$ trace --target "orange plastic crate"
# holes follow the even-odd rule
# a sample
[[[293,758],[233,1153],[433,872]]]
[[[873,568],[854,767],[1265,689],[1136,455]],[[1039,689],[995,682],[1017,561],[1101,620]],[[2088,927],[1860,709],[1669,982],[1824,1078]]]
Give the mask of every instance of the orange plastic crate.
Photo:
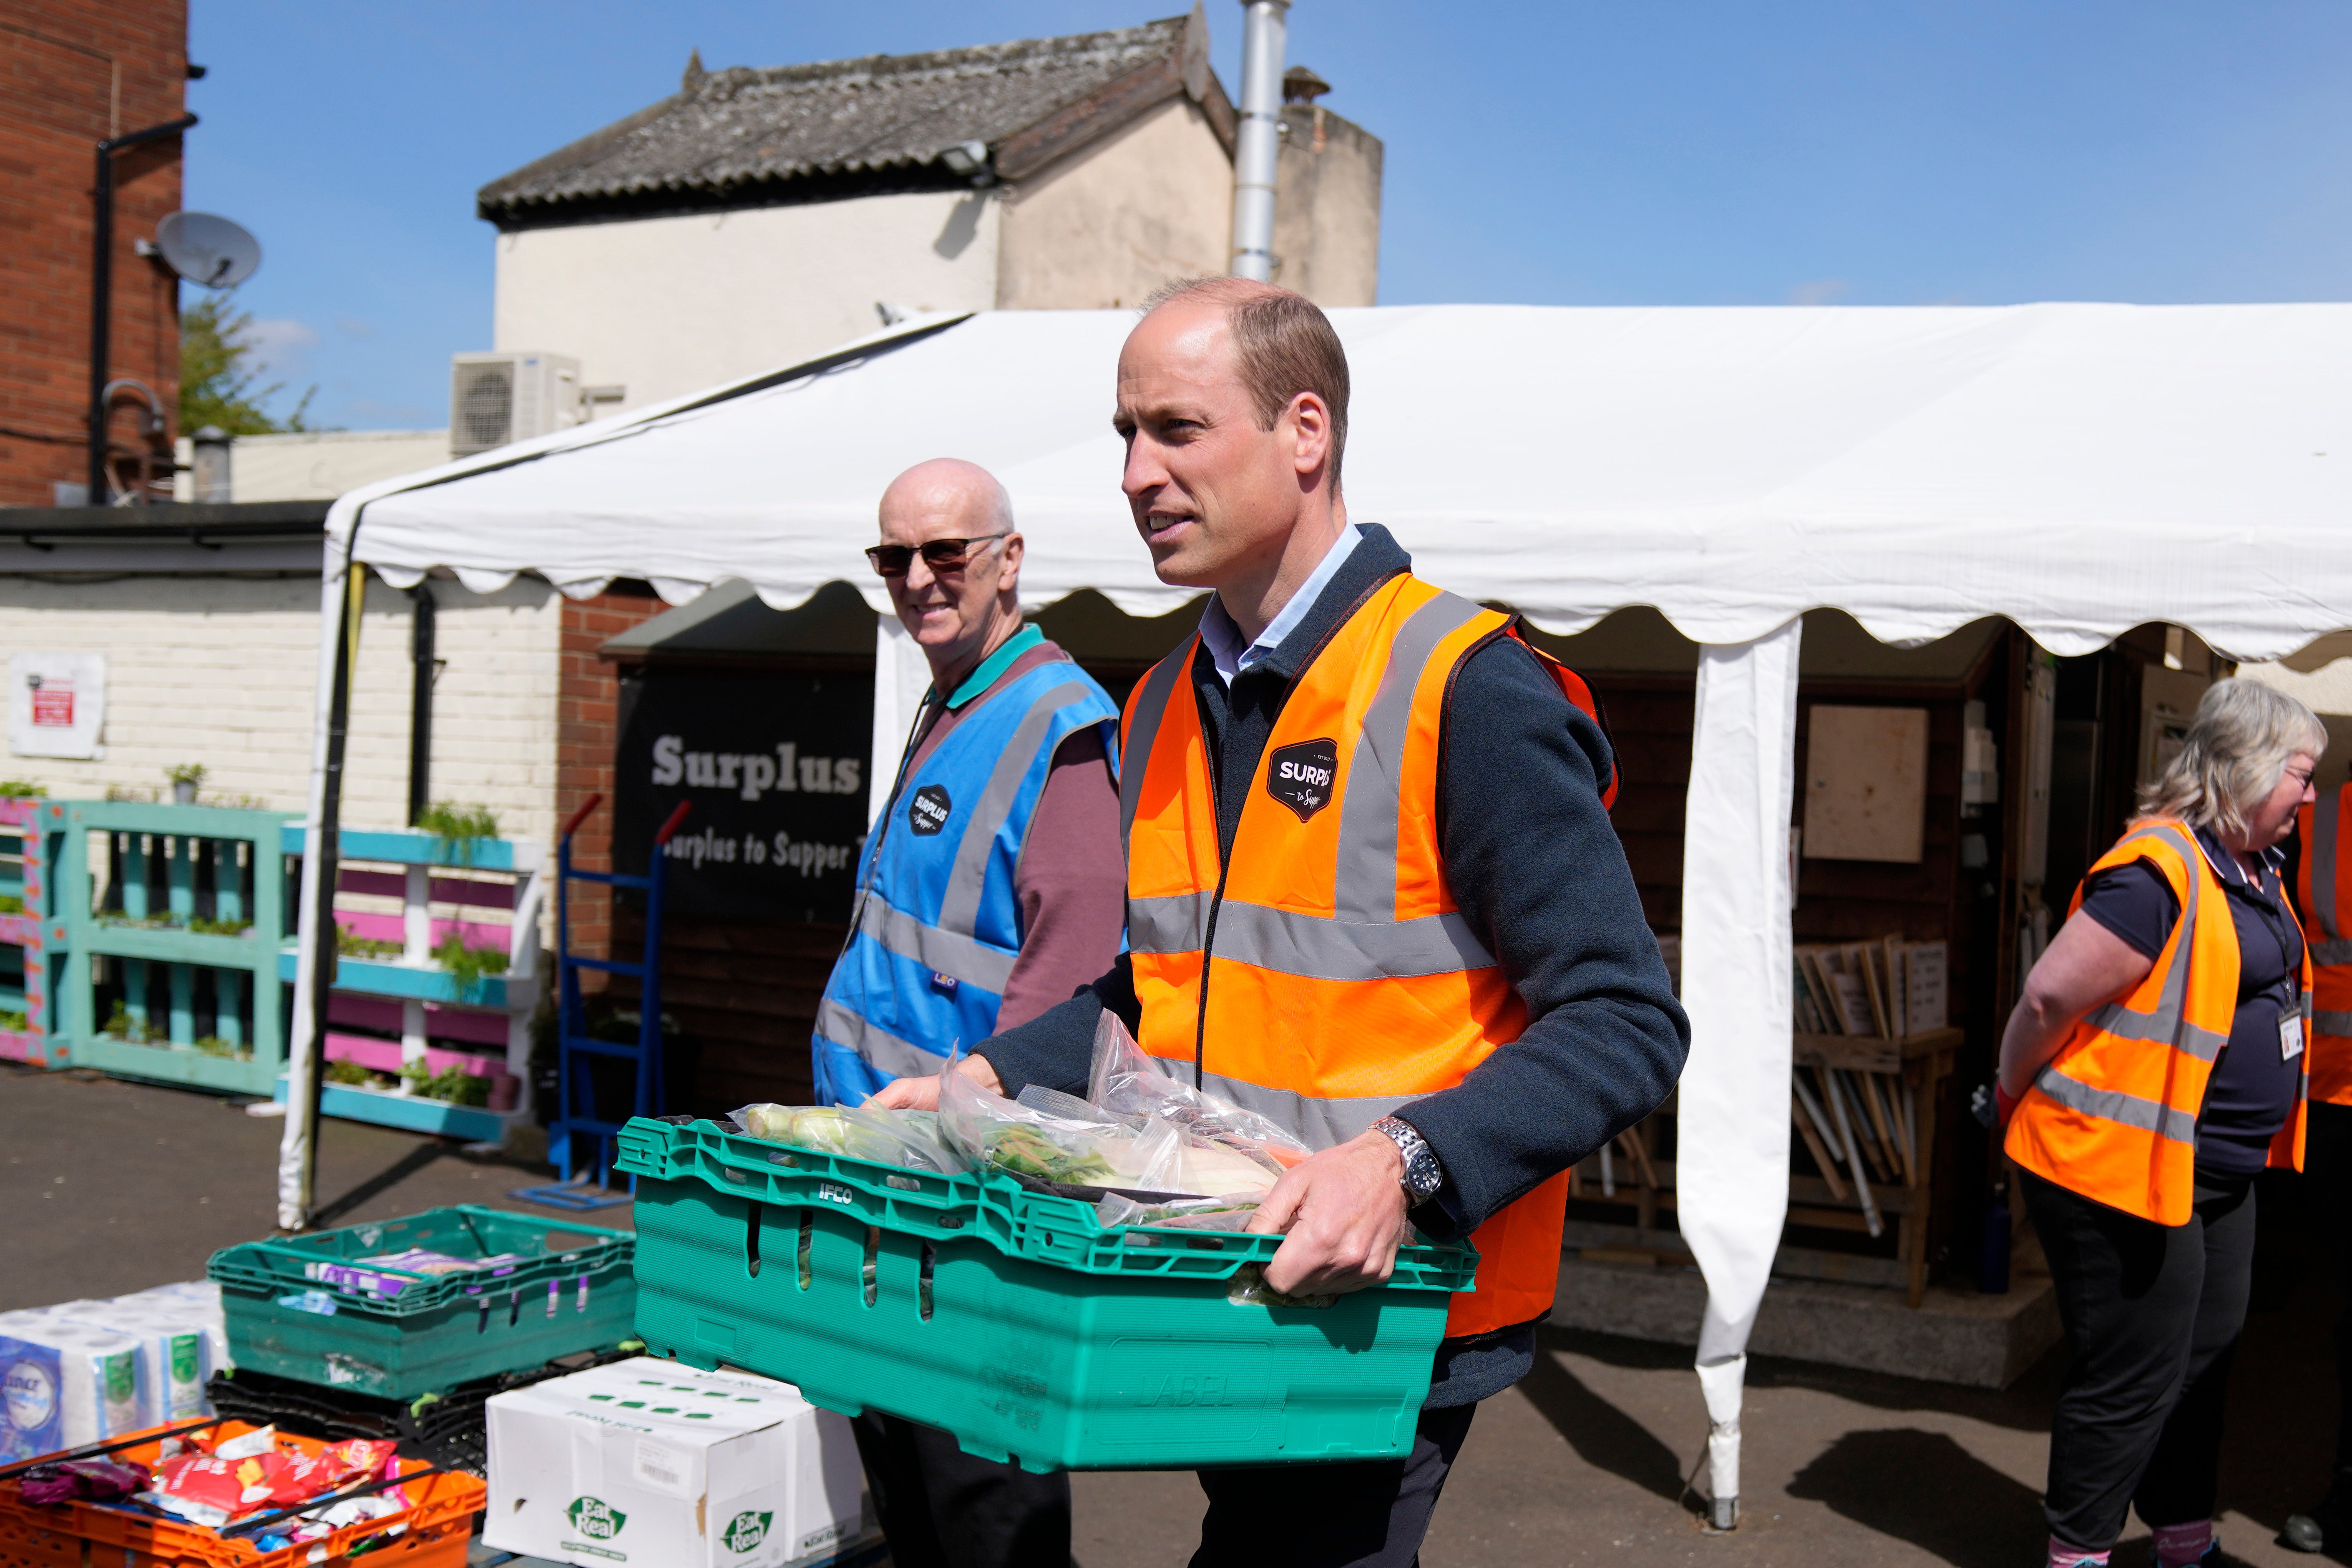
[[[316,1563],[341,1563],[352,1547],[398,1523],[408,1526],[402,1535],[368,1550],[358,1561],[369,1568],[463,1568],[474,1515],[486,1506],[487,1487],[475,1476],[444,1473],[415,1482],[410,1492],[420,1500],[408,1510],[345,1528],[327,1537],[265,1553],[247,1538],[226,1538],[203,1527],[80,1501],[36,1508],[22,1502],[16,1480],[0,1481],[0,1568],[293,1568]],[[120,1450],[112,1457],[149,1465],[158,1462],[161,1438]],[[280,1432],[280,1446],[314,1455],[325,1442]],[[251,1424],[224,1420],[215,1428],[224,1438],[254,1430]],[[415,1461],[404,1461],[404,1468],[423,1468]],[[323,1546],[324,1558],[311,1556]]]

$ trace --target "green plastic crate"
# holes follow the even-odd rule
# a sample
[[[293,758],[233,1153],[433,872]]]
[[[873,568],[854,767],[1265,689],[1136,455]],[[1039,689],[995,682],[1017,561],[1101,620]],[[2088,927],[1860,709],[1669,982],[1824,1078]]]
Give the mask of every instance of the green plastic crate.
[[[708,1121],[682,1126],[639,1119],[624,1129],[616,1169],[636,1173],[638,1333],[651,1351],[705,1369],[724,1363],[795,1384],[812,1402],[853,1415],[868,1406],[947,1429],[965,1450],[1034,1470],[1171,1468],[1400,1457],[1409,1450],[1453,1291],[1470,1289],[1476,1256],[1467,1246],[1404,1248],[1390,1286],[1341,1295],[1328,1307],[1277,1307],[1231,1299],[1238,1273],[1270,1259],[1281,1238],[1227,1233],[1100,1228],[1087,1203],[1029,1193],[1002,1175],[939,1177],[778,1146],[729,1133]]]
[[[230,1354],[238,1367],[380,1397],[405,1400],[583,1351],[609,1348],[631,1337],[637,1300],[629,1262],[635,1239],[627,1232],[559,1224],[470,1205],[285,1241],[246,1244],[214,1255],[207,1274],[219,1284]],[[504,1275],[452,1275],[432,1280],[429,1292],[404,1288],[393,1297],[305,1273],[310,1264],[334,1264],[415,1247],[477,1258],[511,1251],[539,1254]]]
[[[593,1279],[628,1264],[635,1241],[631,1232],[560,1223],[479,1205],[455,1205],[429,1210],[411,1216],[234,1246],[214,1254],[207,1266],[211,1278],[255,1289],[323,1289],[343,1303],[362,1302],[378,1315],[404,1316],[434,1311],[484,1289],[542,1288],[549,1279],[571,1280],[584,1273]],[[517,1254],[522,1260],[483,1274],[424,1275],[370,1266],[362,1261],[420,1247],[463,1259]]]

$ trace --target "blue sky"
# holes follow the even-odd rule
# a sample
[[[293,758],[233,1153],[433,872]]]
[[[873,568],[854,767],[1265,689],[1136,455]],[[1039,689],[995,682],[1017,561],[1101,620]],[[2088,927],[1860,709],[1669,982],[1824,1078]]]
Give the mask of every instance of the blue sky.
[[[2000,303],[2060,299],[2166,303],[2352,299],[2352,8],[2336,0],[1675,0],[1672,2],[1297,0],[1288,54],[1336,85],[1327,102],[1386,142],[1381,302],[1507,301],[1555,304]],[[443,424],[448,354],[490,343],[491,229],[472,216],[472,191],[488,180],[671,92],[691,47],[713,68],[925,49],[1129,25],[1180,9],[1179,0],[870,0],[859,5],[409,0],[364,6],[346,0],[193,0],[191,53],[211,74],[190,87],[187,205],[236,217],[261,237],[267,259],[237,300],[257,318],[278,378],[320,388],[312,417],[358,429]],[[1236,0],[1209,0],[1218,73],[1237,89],[1241,11]]]

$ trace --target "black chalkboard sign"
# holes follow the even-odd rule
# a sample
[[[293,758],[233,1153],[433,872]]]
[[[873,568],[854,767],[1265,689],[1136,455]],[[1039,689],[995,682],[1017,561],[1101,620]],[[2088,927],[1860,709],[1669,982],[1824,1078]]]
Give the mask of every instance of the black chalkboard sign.
[[[651,670],[625,677],[621,684],[620,734],[615,759],[615,860],[624,872],[643,873],[653,835],[682,799],[694,808],[671,845],[665,899],[667,910],[680,914],[753,920],[846,922],[851,908],[856,858],[866,833],[872,701],[872,678],[863,673],[784,674]]]

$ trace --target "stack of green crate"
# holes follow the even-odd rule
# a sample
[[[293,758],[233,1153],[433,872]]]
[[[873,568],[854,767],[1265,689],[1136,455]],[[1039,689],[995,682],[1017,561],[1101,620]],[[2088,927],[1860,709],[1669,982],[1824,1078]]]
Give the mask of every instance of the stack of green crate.
[[[459,1205],[404,1218],[236,1246],[214,1254],[206,1272],[219,1285],[230,1355],[236,1367],[382,1398],[407,1400],[585,1351],[609,1349],[630,1338],[636,1307],[632,1268],[635,1237],[629,1232],[572,1225],[478,1206]],[[417,1249],[460,1260],[494,1260],[485,1268],[442,1271],[382,1261]]]

